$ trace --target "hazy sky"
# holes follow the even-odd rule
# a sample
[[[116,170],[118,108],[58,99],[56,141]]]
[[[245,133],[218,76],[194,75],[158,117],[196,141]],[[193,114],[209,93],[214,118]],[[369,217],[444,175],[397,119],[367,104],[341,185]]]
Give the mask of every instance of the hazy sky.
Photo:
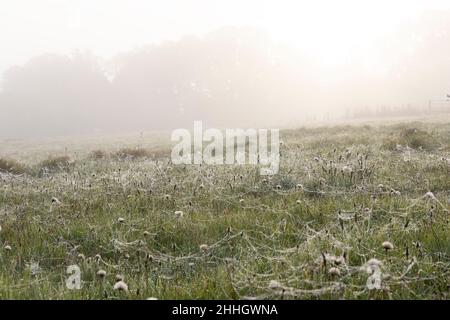
[[[167,39],[176,39],[185,34],[194,34],[201,35],[225,25],[242,26],[256,26],[267,30],[274,39],[290,43],[313,55],[325,65],[334,65],[342,63],[349,59],[362,59],[375,69],[382,67],[373,55],[374,40],[383,36],[394,29],[396,25],[416,19],[423,11],[450,9],[450,0],[383,0],[371,1],[353,0],[327,1],[231,0],[135,0],[131,1],[119,0],[38,0],[0,0],[0,73],[12,65],[24,63],[33,56],[44,53],[69,53],[76,49],[88,50],[95,54],[106,57],[146,44],[158,42]]]

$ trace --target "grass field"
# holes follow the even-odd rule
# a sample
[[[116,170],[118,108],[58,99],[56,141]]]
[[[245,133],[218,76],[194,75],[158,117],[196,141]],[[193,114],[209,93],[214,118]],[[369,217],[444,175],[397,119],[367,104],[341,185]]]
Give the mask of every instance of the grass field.
[[[62,140],[38,144],[9,141],[0,148],[0,299],[179,299],[243,299],[247,298],[302,299],[449,299],[450,288],[450,121],[435,122],[413,122],[384,125],[357,125],[294,129],[282,131],[281,165],[279,174],[271,177],[260,176],[258,168],[251,166],[175,166],[170,164],[168,144],[146,136],[105,142],[85,140],[83,144]],[[79,291],[66,289],[66,267],[77,264],[81,270],[82,287]],[[366,286],[377,268],[381,273],[379,288],[370,289]],[[115,284],[122,278],[121,286]]]

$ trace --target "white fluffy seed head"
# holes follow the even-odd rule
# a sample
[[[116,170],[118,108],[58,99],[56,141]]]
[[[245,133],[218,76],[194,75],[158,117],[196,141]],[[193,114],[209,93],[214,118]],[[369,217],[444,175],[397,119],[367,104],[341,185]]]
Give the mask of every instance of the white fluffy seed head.
[[[333,276],[338,276],[340,275],[340,271],[339,269],[335,267],[331,267],[328,271],[329,274]]]
[[[336,265],[341,265],[345,263],[345,261],[344,257],[340,256],[339,257],[338,256],[334,262]]]
[[[386,250],[392,250],[394,247],[392,243],[388,241],[386,241],[382,243],[382,247]]]
[[[381,269],[382,265],[382,262],[379,260],[375,258],[372,258],[366,262],[362,267],[361,270],[368,272],[366,273],[368,274],[372,274],[377,270]]]
[[[271,280],[269,283],[268,287],[271,289],[273,289],[273,290],[282,288],[282,286],[279,282],[275,280]]]
[[[209,250],[209,246],[206,244],[201,244],[203,245],[199,245],[201,246],[199,247],[201,251],[206,252]]]
[[[178,210],[174,212],[175,216],[180,217],[178,218],[182,218],[184,216],[184,212],[180,210]]]
[[[127,292],[128,290],[128,285],[123,281],[120,281],[116,282],[113,288],[114,290]]]
[[[437,200],[435,196],[432,192],[428,192],[425,194],[425,198],[426,197],[432,200]]]
[[[382,263],[381,261],[375,258],[371,258],[371,259],[367,261],[366,265],[373,267],[381,267]]]
[[[353,170],[351,166],[343,166],[342,169],[343,172],[349,174],[353,172]]]
[[[124,223],[125,221],[126,220],[122,217],[119,217],[117,221],[120,223]]]
[[[105,270],[98,270],[97,272],[97,276],[101,277],[99,278],[104,278],[106,275],[107,274]]]
[[[124,280],[124,276],[120,274],[117,274],[115,278],[117,282],[122,281]]]
[[[4,250],[9,251],[13,250],[11,249],[13,248],[9,245],[5,245],[4,248]]]
[[[80,252],[77,256],[79,259],[84,260],[85,260],[85,255],[81,253]]]

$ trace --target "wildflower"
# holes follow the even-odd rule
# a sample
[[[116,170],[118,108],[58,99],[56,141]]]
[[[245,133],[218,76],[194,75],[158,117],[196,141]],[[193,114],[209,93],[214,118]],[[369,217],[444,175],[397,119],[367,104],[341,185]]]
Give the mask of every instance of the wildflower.
[[[340,275],[340,271],[339,269],[335,267],[331,267],[328,272],[330,275],[334,276],[338,276]]]
[[[13,248],[9,245],[5,245],[4,248],[6,251],[11,251],[12,249]]]
[[[77,256],[79,259],[84,260],[85,260],[85,255],[81,253],[80,252]]]
[[[51,200],[52,204],[56,205],[60,205],[61,203],[56,197],[52,197],[52,198]]]
[[[301,200],[297,200],[296,203],[296,204],[300,205],[298,204],[301,204]]]
[[[206,252],[209,250],[209,246],[206,244],[201,244],[203,245],[199,245],[201,246],[199,247],[201,251]]]
[[[382,243],[382,246],[386,251],[391,250],[394,248],[394,247],[392,243],[388,241],[386,241]]]
[[[177,218],[182,218],[184,216],[184,212],[179,210],[174,212],[175,216],[179,217]]]
[[[116,282],[113,288],[114,290],[127,292],[128,290],[128,285],[123,281],[120,281]]]
[[[98,277],[103,278],[105,277],[107,273],[106,272],[105,270],[98,270],[100,271],[96,271],[98,272],[96,273]]]
[[[269,283],[268,287],[271,289],[273,289],[273,290],[282,288],[282,286],[279,282],[275,280],[271,280]]]
[[[120,223],[124,223],[125,221],[126,220],[122,217],[119,217],[117,221]]]

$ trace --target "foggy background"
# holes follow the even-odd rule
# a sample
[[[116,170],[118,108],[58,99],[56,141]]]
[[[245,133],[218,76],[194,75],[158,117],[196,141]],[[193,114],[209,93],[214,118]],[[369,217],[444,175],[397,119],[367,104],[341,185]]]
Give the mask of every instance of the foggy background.
[[[445,96],[450,93],[450,5],[443,1],[312,1],[177,1],[20,1],[2,1],[0,12],[0,138],[38,137],[86,133],[100,133],[146,130],[162,130],[192,126],[193,120],[203,120],[207,125],[221,127],[292,126],[308,121],[358,117],[399,115],[450,109]]]

